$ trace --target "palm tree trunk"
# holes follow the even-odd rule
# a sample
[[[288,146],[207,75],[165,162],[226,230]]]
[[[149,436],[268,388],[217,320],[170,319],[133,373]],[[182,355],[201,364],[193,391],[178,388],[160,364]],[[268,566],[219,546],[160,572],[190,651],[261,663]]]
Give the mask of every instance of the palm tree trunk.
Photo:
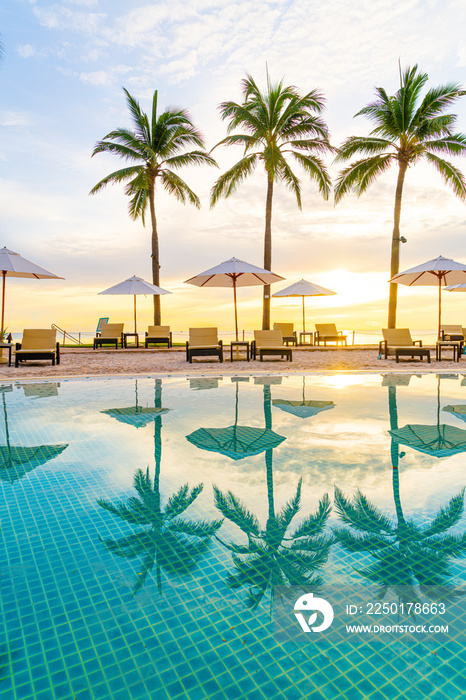
[[[267,270],[271,270],[272,259],[272,243],[271,232],[272,210],[273,186],[273,178],[269,173],[267,184],[266,210],[265,223],[264,248],[264,268]],[[262,330],[270,330],[270,285],[265,285],[263,293],[263,311]]]
[[[400,248],[400,222],[402,195],[404,180],[408,164],[404,161],[399,161],[399,170],[395,196],[394,217],[394,225],[392,237],[391,252],[391,259],[390,278],[398,274],[399,270]],[[397,295],[398,285],[394,283],[390,283],[389,296],[388,319],[388,328],[396,328]]]
[[[398,525],[398,532],[403,532],[406,525],[401,500],[400,492],[399,469],[399,445],[392,437],[391,442],[392,481],[393,495]],[[390,429],[395,431],[398,427],[398,418],[396,396],[396,386],[388,386],[389,398]]]
[[[160,264],[159,261],[159,248],[156,216],[155,211],[155,178],[152,178],[149,191],[150,212],[152,229],[151,240],[152,277],[153,285],[160,286],[159,277]],[[160,295],[154,295],[154,325],[161,325],[161,306]]]

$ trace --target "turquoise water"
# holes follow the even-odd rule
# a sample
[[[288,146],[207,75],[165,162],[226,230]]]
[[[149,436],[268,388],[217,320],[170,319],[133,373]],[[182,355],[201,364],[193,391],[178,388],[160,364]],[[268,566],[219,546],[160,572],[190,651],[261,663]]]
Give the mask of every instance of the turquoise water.
[[[376,561],[370,552],[348,551],[332,532],[355,532],[335,509],[334,486],[351,502],[358,489],[392,524],[410,520],[425,539],[411,570],[422,560],[426,588],[435,583],[451,593],[464,587],[466,575],[462,539],[466,524],[458,495],[465,484],[466,418],[466,383],[462,375],[372,375],[108,379],[13,383],[1,385],[1,500],[0,697],[8,700],[198,698],[393,700],[461,698],[466,664],[460,619],[449,638],[354,638],[316,643],[313,635],[284,641],[274,631],[275,600],[270,583],[284,583],[291,564],[286,552],[272,557],[275,522],[302,482],[300,501],[281,544],[290,547],[292,532],[321,507],[321,523],[293,560],[295,583],[313,579],[340,590],[375,587],[366,572]],[[426,527],[443,517],[443,535],[433,562],[425,553]],[[389,596],[405,576],[406,557],[396,559],[383,573]],[[246,554],[248,526],[254,548]],[[321,557],[317,564],[309,555],[311,549]]]

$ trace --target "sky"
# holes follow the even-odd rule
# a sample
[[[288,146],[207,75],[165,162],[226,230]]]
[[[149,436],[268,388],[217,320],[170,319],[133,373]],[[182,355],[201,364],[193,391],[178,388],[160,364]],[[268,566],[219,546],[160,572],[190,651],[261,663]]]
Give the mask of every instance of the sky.
[[[88,193],[103,176],[125,164],[109,153],[91,157],[94,144],[114,128],[131,126],[122,88],[126,88],[149,113],[153,91],[158,90],[160,109],[173,106],[187,108],[210,149],[225,136],[226,125],[219,116],[218,105],[225,100],[241,100],[241,81],[248,72],[265,88],[266,65],[272,80],[295,86],[303,93],[318,88],[326,99],[325,117],[335,147],[352,134],[369,134],[370,122],[354,114],[374,98],[374,85],[395,93],[399,82],[398,61],[403,67],[416,64],[430,76],[428,86],[465,81],[466,47],[464,36],[466,5],[462,0],[325,0],[179,0],[148,2],[133,0],[4,0],[0,9],[0,31],[5,49],[0,71],[0,243],[65,279],[41,281],[11,279],[7,281],[6,326],[13,331],[55,324],[70,331],[93,331],[100,315],[132,327],[132,298],[97,293],[135,274],[150,281],[150,227],[129,218],[123,186],[112,186],[92,197]],[[297,169],[303,187],[303,206],[300,212],[293,195],[282,184],[275,187],[272,229],[273,243],[272,270],[286,279],[272,287],[274,293],[303,277],[338,292],[335,296],[307,299],[307,326],[312,329],[314,322],[336,322],[339,328],[377,333],[386,325],[390,249],[396,169],[391,169],[359,199],[352,195],[336,206],[320,197],[316,186]],[[179,332],[193,325],[215,325],[225,332],[234,328],[231,289],[197,289],[183,281],[233,256],[262,267],[266,180],[260,169],[230,198],[210,209],[209,192],[216,178],[242,156],[241,148],[215,149],[219,169],[203,167],[178,171],[202,200],[199,211],[157,190],[156,201],[160,238],[161,286],[173,293],[162,298],[163,321]],[[430,166],[420,163],[408,171],[403,196],[401,270],[441,255],[466,263],[465,208]],[[398,327],[435,328],[437,296],[435,288],[399,288]],[[253,287],[239,290],[239,327],[251,330],[261,325],[262,289]],[[292,321],[301,329],[301,300],[284,298],[272,301],[272,321]],[[466,324],[463,308],[466,296],[444,292],[444,323]],[[139,329],[151,324],[152,298],[138,298]],[[458,115],[457,130],[466,132],[466,100],[451,109]],[[333,177],[339,170],[327,160]]]

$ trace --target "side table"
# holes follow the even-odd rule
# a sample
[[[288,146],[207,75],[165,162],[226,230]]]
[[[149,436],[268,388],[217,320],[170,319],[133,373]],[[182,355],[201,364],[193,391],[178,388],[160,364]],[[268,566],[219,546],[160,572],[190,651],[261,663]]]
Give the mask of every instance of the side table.
[[[128,347],[127,340],[130,336],[135,338],[135,347],[139,349],[139,334],[137,333],[124,333],[123,336],[124,343],[124,347],[127,348]]]
[[[0,342],[0,349],[4,348],[8,348],[8,366],[11,366],[12,351],[13,343],[6,343],[2,342],[1,344]]]
[[[314,331],[301,331],[299,334],[299,344],[300,346],[305,345],[314,345]],[[305,343],[305,339],[308,335],[310,339],[309,343]]]
[[[246,359],[249,363],[250,359],[250,345],[249,341],[231,341],[230,348],[230,361],[233,362],[233,349],[235,346],[236,350],[235,360],[240,360],[239,352],[239,348],[246,348]]]
[[[463,341],[456,341],[451,340],[447,341],[436,341],[436,361],[442,361],[441,353],[442,355],[442,349],[451,348],[453,353],[453,361],[459,362],[462,353],[463,347]]]

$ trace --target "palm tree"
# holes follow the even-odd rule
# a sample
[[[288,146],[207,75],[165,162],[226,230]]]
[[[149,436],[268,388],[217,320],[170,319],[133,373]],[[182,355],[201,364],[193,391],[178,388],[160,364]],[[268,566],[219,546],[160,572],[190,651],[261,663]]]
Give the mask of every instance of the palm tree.
[[[275,507],[273,477],[273,449],[268,449],[265,455],[268,516],[264,530],[260,525],[256,516],[249,511],[244,503],[230,491],[224,493],[214,485],[215,504],[222,516],[236,525],[246,536],[247,544],[226,543],[216,537],[232,554],[233,571],[229,572],[226,581],[227,586],[235,590],[247,586],[246,606],[255,611],[269,588],[272,595],[270,603],[272,607],[275,586],[320,586],[323,580],[315,573],[326,563],[333,539],[323,534],[331,509],[328,495],[323,496],[315,513],[307,516],[293,531],[289,532],[290,524],[301,508],[301,478],[298,483],[296,493],[277,514]],[[264,385],[264,407],[267,428],[271,429],[271,407],[270,386]]]
[[[187,201],[199,208],[200,202],[197,196],[184,181],[174,171],[185,165],[216,165],[215,160],[203,150],[186,151],[193,145],[201,149],[205,147],[200,133],[194,126],[186,110],[171,108],[157,116],[157,90],[153,94],[151,115],[142,112],[140,105],[127,90],[123,88],[133,124],[133,129],[119,128],[107,134],[94,148],[92,155],[102,152],[114,153],[132,164],[127,167],[116,171],[105,177],[91,190],[90,194],[95,194],[109,184],[126,182],[125,193],[130,197],[129,208],[130,217],[135,220],[140,216],[144,225],[148,203],[152,228],[152,273],[153,283],[159,287],[159,273],[160,267],[157,222],[155,210],[155,192],[157,183],[183,203]],[[161,322],[160,299],[159,295],[154,295],[154,323],[159,326]]]
[[[250,74],[242,81],[243,103],[227,101],[220,105],[221,118],[229,120],[228,136],[216,145],[241,145],[244,149],[244,156],[215,182],[211,192],[211,203],[213,207],[221,197],[229,197],[247,177],[253,173],[258,163],[263,163],[267,178],[264,249],[264,268],[270,270],[272,253],[271,226],[274,183],[282,181],[294,194],[301,210],[301,183],[289,165],[286,156],[291,155],[309,177],[317,183],[321,195],[327,200],[330,190],[330,177],[320,155],[334,151],[330,145],[327,125],[320,117],[324,104],[323,96],[315,89],[302,97],[295,86],[284,86],[282,81],[273,85],[267,73],[267,89],[263,94]],[[270,329],[270,285],[264,286],[263,316],[262,329]],[[231,133],[239,126],[247,133],[235,134]]]
[[[408,67],[400,77],[401,86],[394,96],[388,96],[384,88],[376,88],[377,99],[359,111],[355,116],[365,115],[376,125],[367,137],[359,136],[350,136],[338,150],[337,161],[346,161],[358,155],[367,156],[353,162],[340,173],[335,188],[335,203],[339,202],[348,192],[355,192],[359,197],[394,163],[398,163],[398,176],[395,195],[394,220],[391,248],[391,278],[399,272],[400,242],[400,220],[403,189],[407,168],[423,158],[435,167],[444,181],[460,199],[466,200],[466,182],[460,170],[452,163],[443,159],[441,155],[457,156],[466,152],[466,135],[453,131],[457,115],[444,114],[445,109],[466,93],[458,84],[450,83],[429,89],[420,102],[420,94],[428,79],[428,74],[420,73],[416,64],[413,68]],[[391,283],[389,295],[388,328],[396,328],[397,285]]]
[[[191,489],[186,483],[167,499],[166,504],[162,508],[159,482],[160,470],[156,468],[156,472],[152,483],[148,467],[145,473],[140,469],[135,473],[134,484],[138,497],[130,497],[127,503],[122,502],[115,504],[103,499],[97,501],[102,508],[130,524],[142,526],[142,530],[116,540],[110,539],[102,540],[107,550],[120,557],[129,559],[142,558],[142,565],[133,589],[133,596],[144,586],[148,574],[155,565],[158,591],[162,593],[161,570],[173,575],[182,575],[190,572],[208,546],[212,537],[222,524],[222,520],[209,521],[205,520],[187,520],[180,517],[201,493],[204,485],[200,484]]]

